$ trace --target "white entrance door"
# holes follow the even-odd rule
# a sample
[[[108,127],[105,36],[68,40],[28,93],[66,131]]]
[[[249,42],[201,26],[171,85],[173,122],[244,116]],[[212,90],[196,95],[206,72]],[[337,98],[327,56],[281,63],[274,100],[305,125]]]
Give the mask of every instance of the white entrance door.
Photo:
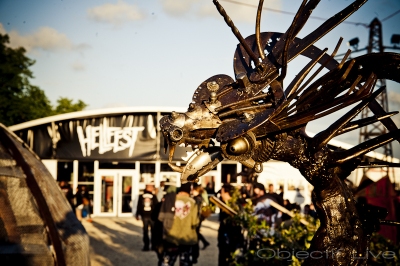
[[[139,187],[137,175],[135,170],[103,169],[99,169],[96,174],[94,197],[94,206],[93,211],[95,216],[132,217],[136,209],[137,200],[139,192]]]

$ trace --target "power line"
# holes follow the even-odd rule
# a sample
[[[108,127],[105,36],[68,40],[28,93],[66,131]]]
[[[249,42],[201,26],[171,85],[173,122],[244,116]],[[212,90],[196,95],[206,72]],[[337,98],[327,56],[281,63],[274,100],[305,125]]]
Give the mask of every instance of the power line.
[[[394,16],[399,13],[400,13],[400,10],[398,10],[392,14],[381,20],[380,21],[382,22]]]
[[[290,15],[296,15],[296,13],[287,11],[263,7],[263,9],[268,11],[285,14]],[[253,7],[257,8],[257,6],[252,4],[245,3],[233,0],[222,0],[220,1],[246,6]],[[342,24],[349,24],[359,26],[369,27],[369,24],[360,22],[343,21]],[[382,22],[394,16],[399,13],[400,13],[400,10],[399,10],[395,12],[382,20],[380,21]],[[310,16],[310,18],[320,20],[325,21],[328,19],[320,17],[316,16]]]

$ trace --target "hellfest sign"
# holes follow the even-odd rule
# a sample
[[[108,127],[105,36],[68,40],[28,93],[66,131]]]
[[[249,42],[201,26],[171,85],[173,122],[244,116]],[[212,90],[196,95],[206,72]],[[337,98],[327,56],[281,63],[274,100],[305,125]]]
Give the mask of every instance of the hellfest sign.
[[[108,116],[58,121],[20,130],[15,132],[20,137],[36,152],[41,159],[61,159],[84,160],[153,160],[157,158],[164,160],[168,159],[167,155],[163,153],[163,141],[162,136],[158,136],[156,129],[157,125],[156,114],[134,114],[128,115]],[[180,147],[177,155],[174,156],[175,160],[182,160],[186,155],[186,148]]]
[[[113,153],[115,153],[129,149],[128,155],[131,157],[133,153],[135,146],[137,138],[139,132],[141,132],[146,128],[142,127],[109,127],[101,123],[100,126],[87,126],[85,132],[82,126],[76,127],[79,143],[81,148],[82,154],[85,157],[90,156],[93,150],[98,149],[98,154],[103,154],[110,151]]]

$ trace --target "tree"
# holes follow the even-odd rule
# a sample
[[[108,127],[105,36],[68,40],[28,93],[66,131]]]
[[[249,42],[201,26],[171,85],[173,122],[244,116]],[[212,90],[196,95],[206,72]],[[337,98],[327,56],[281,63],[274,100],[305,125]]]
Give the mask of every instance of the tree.
[[[9,42],[9,36],[0,34],[0,122],[7,126],[16,124],[56,114],[82,110],[88,105],[80,100],[75,104],[69,99],[60,97],[58,104],[54,109],[43,90],[36,86],[30,84],[29,79],[33,78],[33,74],[29,68],[36,62],[25,56],[26,50],[22,47],[14,49],[7,46]]]
[[[54,114],[59,114],[71,112],[80,111],[87,107],[87,104],[80,100],[79,99],[77,103],[72,103],[73,100],[68,98],[60,97],[57,101],[58,104],[54,110]]]

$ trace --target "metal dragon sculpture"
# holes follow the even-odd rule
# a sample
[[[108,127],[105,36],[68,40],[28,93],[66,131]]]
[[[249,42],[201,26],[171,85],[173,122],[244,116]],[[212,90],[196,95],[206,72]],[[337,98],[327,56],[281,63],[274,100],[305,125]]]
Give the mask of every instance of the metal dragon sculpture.
[[[269,32],[260,32],[260,22],[263,0],[259,1],[256,23],[256,33],[246,38],[242,36],[217,0],[213,0],[215,6],[239,41],[234,57],[234,68],[235,80],[226,75],[218,75],[208,78],[197,87],[186,113],[174,113],[159,120],[169,153],[170,163],[176,146],[183,144],[192,146],[195,150],[185,166],[170,165],[174,170],[182,173],[181,182],[195,181],[225,159],[237,161],[257,172],[262,172],[262,163],[272,159],[287,162],[299,170],[309,183],[314,186],[313,198],[321,223],[309,250],[325,253],[337,250],[334,256],[323,255],[320,260],[305,260],[306,265],[365,265],[367,260],[363,259],[368,242],[369,235],[374,228],[357,206],[352,193],[344,181],[352,171],[366,162],[362,162],[362,155],[395,140],[400,141],[400,131],[389,117],[399,112],[387,113],[375,99],[384,88],[374,90],[377,79],[389,79],[399,83],[400,55],[392,53],[369,54],[349,60],[350,50],[340,62],[333,59],[340,45],[341,38],[331,55],[326,54],[327,49],[322,50],[312,45],[363,5],[367,0],[357,0],[325,22],[312,32],[302,39],[296,37],[320,0],[304,0],[295,16],[291,25],[285,33]],[[360,144],[348,150],[331,150],[327,144],[334,137],[379,121],[385,125],[389,132]],[[308,123],[351,105],[355,106],[326,129],[311,137],[304,132]],[[288,63],[298,55],[308,57],[310,61],[287,86],[283,86]],[[370,108],[376,115],[366,119],[355,120],[357,115],[365,108]],[[315,78],[324,68],[329,71],[321,77]],[[378,215],[375,220],[383,219],[385,215]],[[316,72],[311,70],[318,65]]]

